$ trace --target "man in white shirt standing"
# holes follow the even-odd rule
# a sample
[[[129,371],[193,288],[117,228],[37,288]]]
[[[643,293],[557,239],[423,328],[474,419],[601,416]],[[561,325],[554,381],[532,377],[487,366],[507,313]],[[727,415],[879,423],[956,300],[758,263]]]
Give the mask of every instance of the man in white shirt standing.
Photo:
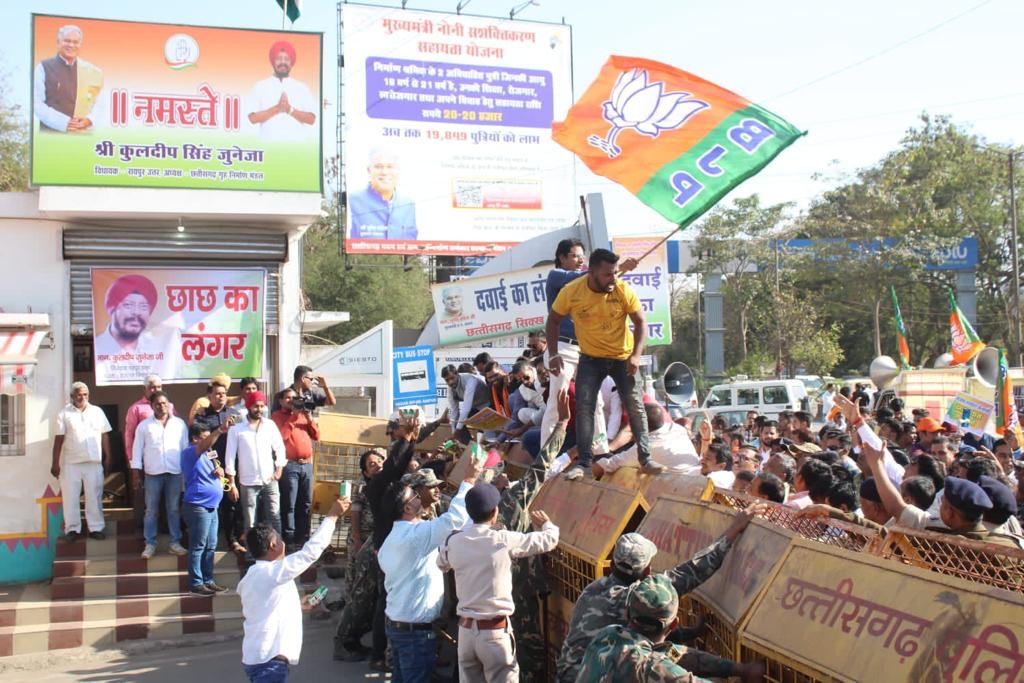
[[[303,639],[302,606],[294,580],[309,568],[330,544],[337,520],[350,506],[350,500],[338,498],[334,503],[315,533],[298,552],[285,556],[285,542],[278,531],[265,524],[256,525],[247,532],[246,544],[255,561],[236,587],[242,603],[244,625],[242,664],[250,681],[264,683],[287,683],[290,665],[298,664]]]
[[[188,444],[188,428],[184,420],[171,414],[171,403],[163,391],[156,391],[149,397],[153,415],[140,423],[136,429],[131,457],[132,483],[135,492],[144,488],[145,496],[144,533],[145,545],[141,555],[143,559],[151,559],[156,552],[159,509],[160,501],[163,496],[166,511],[170,538],[169,552],[183,557],[188,552],[181,544],[180,502],[182,490],[181,453]]]
[[[103,411],[89,403],[89,388],[84,382],[74,382],[70,394],[71,402],[58,413],[52,455],[51,474],[60,481],[63,503],[65,534],[67,542],[75,542],[81,535],[81,522],[80,499],[83,487],[85,491],[86,515],[90,538],[101,540],[105,538],[102,499],[105,469],[110,465],[109,434],[111,427]]]
[[[281,530],[279,481],[286,461],[286,452],[279,429],[271,419],[263,417],[267,402],[264,392],[256,391],[245,395],[246,419],[228,430],[225,458],[225,472],[231,488],[227,493],[234,500],[242,500],[244,526],[247,531],[255,525],[258,504],[262,506],[265,517],[269,518],[273,527],[280,534]]]
[[[482,470],[483,460],[472,458],[464,481],[463,481],[447,512],[434,519],[424,520],[421,499],[412,488],[397,481],[385,493],[382,507],[395,521],[391,531],[379,549],[378,560],[385,577],[386,598],[385,615],[385,630],[394,653],[392,683],[430,683],[437,656],[436,642],[432,622],[440,616],[444,600],[444,577],[437,563],[440,545],[450,533],[462,527],[468,518],[465,498]]]
[[[511,568],[513,560],[552,551],[557,545],[560,532],[543,511],[535,510],[530,514],[534,532],[530,533],[493,529],[498,519],[498,508],[502,494],[491,484],[482,482],[476,484],[466,495],[466,508],[473,524],[465,529],[449,536],[440,552],[437,565],[443,570],[454,569],[457,590],[459,623],[458,652],[459,679],[465,681],[485,681],[489,683],[515,683],[520,679],[509,617],[514,611]]]
[[[251,93],[248,118],[251,123],[260,126],[260,135],[263,139],[277,142],[286,141],[303,141],[309,139],[316,122],[317,105],[308,87],[289,75],[296,61],[296,50],[290,42],[281,40],[274,43],[269,50],[269,59],[274,72],[272,76],[256,83]]]

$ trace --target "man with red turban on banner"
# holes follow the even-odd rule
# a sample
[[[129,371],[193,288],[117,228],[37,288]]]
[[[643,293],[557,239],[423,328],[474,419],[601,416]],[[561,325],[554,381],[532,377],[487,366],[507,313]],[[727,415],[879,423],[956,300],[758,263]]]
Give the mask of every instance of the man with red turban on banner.
[[[306,85],[289,76],[297,58],[295,47],[287,40],[279,40],[270,47],[268,57],[273,70],[273,75],[256,83],[249,97],[247,108],[249,122],[259,126],[261,138],[271,141],[303,141],[308,139],[314,130],[318,108],[314,97]]]
[[[109,316],[109,326],[95,338],[95,349],[97,364],[97,377],[112,381],[140,379],[149,374],[156,374],[169,378],[175,377],[170,361],[174,354],[170,345],[146,332],[150,319],[158,305],[158,294],[155,285],[147,277],[136,274],[127,274],[116,279],[107,290],[103,304]]]

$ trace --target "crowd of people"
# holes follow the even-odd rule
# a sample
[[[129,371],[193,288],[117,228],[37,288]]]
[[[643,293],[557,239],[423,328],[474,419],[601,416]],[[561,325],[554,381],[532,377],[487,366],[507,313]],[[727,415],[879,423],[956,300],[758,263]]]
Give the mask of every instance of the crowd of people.
[[[623,534],[614,545],[611,573],[587,585],[576,602],[554,673],[559,682],[701,680],[705,677],[763,680],[763,665],[727,660],[688,646],[701,629],[679,625],[679,599],[714,574],[751,520],[773,504],[792,507],[798,517],[839,519],[884,533],[894,523],[1021,549],[1021,445],[1009,431],[1003,440],[969,433],[894,399],[877,406],[867,390],[826,392],[826,423],[816,429],[808,412],[748,413],[745,424],[732,426],[704,412],[696,426],[687,417],[676,420],[642,387],[638,374],[645,324],[636,294],[615,275],[637,265],[606,250],[595,250],[585,271],[582,244],[568,239],[559,244],[547,291],[551,311],[545,331],[532,333],[523,356],[507,369],[485,352],[461,367],[445,366],[440,373],[448,388],[448,408],[436,421],[424,422],[417,411],[400,412],[388,423],[390,446],[361,453],[355,493],[336,502],[314,534],[310,527],[313,443],[320,438],[313,410],[335,401],[325,382],[304,365],[295,369],[294,382],[268,401],[254,378],[244,378],[232,397],[230,377],[216,375],[182,420],[154,375],[146,379],[143,397],[129,409],[124,430],[134,489],[144,493],[144,559],[157,553],[159,506],[163,503],[169,527],[169,552],[188,556],[190,592],[208,597],[225,591],[213,579],[213,555],[222,529],[226,545],[253,563],[239,585],[245,620],[242,662],[251,680],[285,681],[301,650],[301,602],[293,580],[316,561],[330,542],[338,516],[350,512],[346,590],[334,642],[335,660],[368,661],[370,669],[400,682],[430,682],[440,662],[441,633],[449,622],[457,635],[457,677],[465,681],[547,681],[547,650],[541,627],[542,599],[548,590],[541,556],[557,546],[560,532],[544,512],[530,507],[547,478],[562,476],[570,482],[605,477],[628,465],[646,474],[699,475],[754,500],[710,546],[665,573],[651,572],[656,545],[638,533]],[[52,469],[64,489],[67,539],[77,540],[82,528],[75,492],[85,488],[89,536],[103,539],[102,472],[110,450],[104,413],[88,403],[88,386],[74,384],[71,403],[59,414]],[[444,495],[458,448],[422,453],[417,447],[445,422],[462,444],[473,444],[470,418],[487,407],[505,417],[505,426],[486,434],[487,448],[526,451],[526,471],[512,482],[501,458],[469,457],[454,495]],[[188,548],[182,546],[182,516],[188,532]]]

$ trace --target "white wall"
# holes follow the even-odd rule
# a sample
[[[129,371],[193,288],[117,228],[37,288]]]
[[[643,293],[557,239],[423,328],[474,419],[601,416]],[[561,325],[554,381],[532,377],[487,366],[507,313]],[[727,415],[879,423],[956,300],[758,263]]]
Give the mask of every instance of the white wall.
[[[54,414],[65,404],[70,385],[70,334],[68,327],[69,292],[67,270],[61,251],[61,223],[55,221],[0,217],[0,242],[3,246],[3,264],[0,268],[0,307],[7,313],[33,312],[49,314],[51,335],[56,347],[51,350],[47,339],[39,350],[33,388],[26,398],[26,455],[0,458],[6,484],[0,488],[0,533],[22,533],[40,530],[40,510],[35,500],[43,495],[48,484],[57,490],[57,484],[50,474]],[[32,195],[0,195],[0,215],[28,215],[20,206],[23,197]]]

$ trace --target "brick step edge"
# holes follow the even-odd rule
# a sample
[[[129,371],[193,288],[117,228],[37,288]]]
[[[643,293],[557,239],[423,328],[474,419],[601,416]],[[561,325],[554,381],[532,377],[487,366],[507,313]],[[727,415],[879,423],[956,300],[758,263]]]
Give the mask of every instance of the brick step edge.
[[[80,647],[84,645],[106,646],[125,641],[148,639],[151,635],[160,640],[195,634],[217,632],[242,634],[242,611],[210,614],[187,614],[168,616],[129,617],[106,620],[0,627],[0,657]]]

